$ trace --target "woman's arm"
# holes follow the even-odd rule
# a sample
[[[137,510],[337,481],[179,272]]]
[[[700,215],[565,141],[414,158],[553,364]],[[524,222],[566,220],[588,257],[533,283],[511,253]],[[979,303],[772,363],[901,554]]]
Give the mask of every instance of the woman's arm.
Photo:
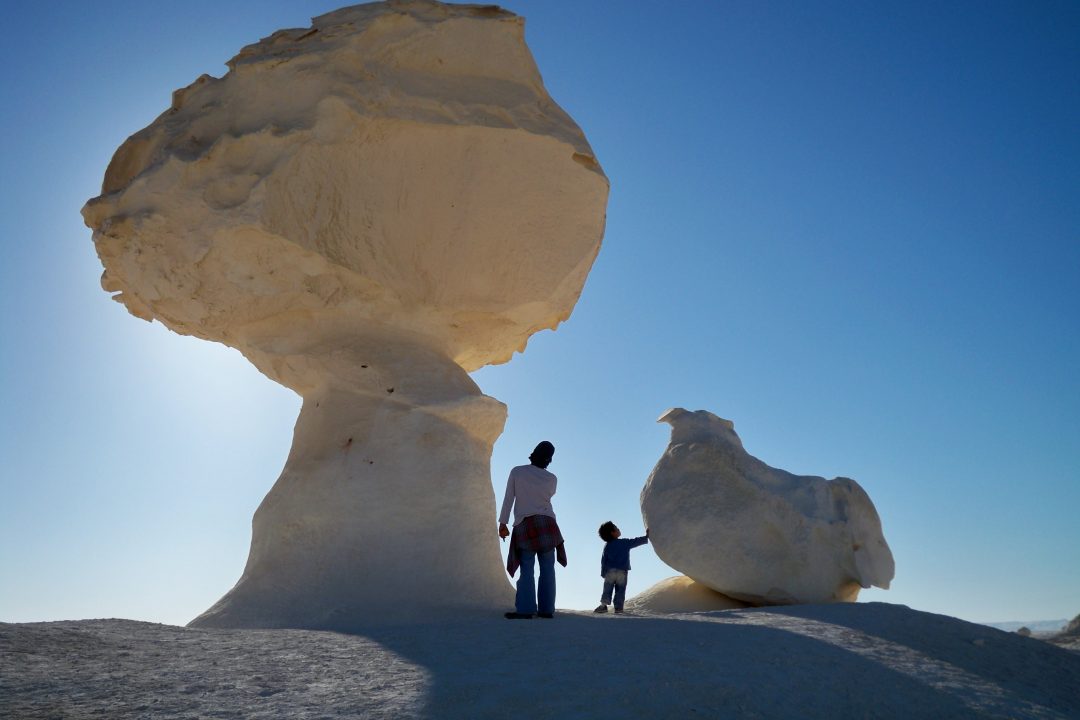
[[[500,525],[500,536],[505,538],[509,534],[506,528],[515,499],[515,480],[513,471],[512,470],[508,478],[503,501],[498,521]],[[507,534],[503,534],[505,529]]]

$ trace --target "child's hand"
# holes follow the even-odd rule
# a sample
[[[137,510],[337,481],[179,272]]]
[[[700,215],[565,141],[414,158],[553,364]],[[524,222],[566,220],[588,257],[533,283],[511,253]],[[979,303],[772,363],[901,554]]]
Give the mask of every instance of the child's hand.
[[[650,535],[650,533],[649,528],[646,528],[646,537],[649,537]]]

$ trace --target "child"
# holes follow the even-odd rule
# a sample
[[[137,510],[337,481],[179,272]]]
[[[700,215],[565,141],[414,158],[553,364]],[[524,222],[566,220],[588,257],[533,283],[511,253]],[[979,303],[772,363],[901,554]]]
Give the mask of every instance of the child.
[[[629,555],[631,549],[649,542],[647,528],[645,536],[631,539],[620,539],[622,531],[609,520],[599,527],[599,536],[606,542],[601,561],[601,574],[604,579],[604,585],[601,603],[593,612],[606,613],[614,592],[614,612],[622,615],[625,596],[628,572],[631,568]]]

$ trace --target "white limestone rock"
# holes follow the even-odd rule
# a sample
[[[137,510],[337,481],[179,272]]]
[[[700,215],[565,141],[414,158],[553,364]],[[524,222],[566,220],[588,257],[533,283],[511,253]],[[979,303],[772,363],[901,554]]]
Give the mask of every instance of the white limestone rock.
[[[1050,642],[1074,651],[1080,652],[1080,615],[1077,615],[1068,623],[1066,627],[1059,632],[1047,638]]]
[[[632,612],[645,612],[662,614],[712,611],[745,608],[751,604],[722,594],[685,576],[675,576],[661,581],[626,601],[625,608]]]
[[[719,593],[754,604],[781,604],[856,601],[860,588],[875,586],[887,589],[894,575],[894,560],[882,533],[879,517],[869,497],[853,479],[799,476],[769,466],[745,452],[732,422],[705,411],[692,412],[676,407],[657,420],[672,425],[672,436],[666,451],[650,475],[641,494],[642,513],[656,554],[672,567]]]
[[[138,317],[158,320],[174,331],[235,346],[267,376],[303,395],[304,402],[285,470],[256,513],[248,565],[236,588],[196,621],[197,625],[343,627],[359,616],[415,614],[450,605],[491,607],[512,601],[493,527],[495,508],[489,473],[490,451],[505,422],[505,406],[480,392],[466,372],[509,359],[538,330],[554,328],[571,313],[602,239],[608,183],[579,127],[548,95],[523,38],[523,19],[495,7],[413,0],[357,5],[316,17],[311,28],[283,30],[241,50],[222,79],[204,76],[173,95],[172,107],[121,146],[107,169],[102,193],[82,210],[105,270],[101,285]]]

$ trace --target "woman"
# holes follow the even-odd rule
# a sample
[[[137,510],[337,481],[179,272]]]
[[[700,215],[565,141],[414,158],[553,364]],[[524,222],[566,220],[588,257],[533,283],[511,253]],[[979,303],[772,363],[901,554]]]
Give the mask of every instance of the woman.
[[[519,566],[521,571],[517,583],[515,611],[504,613],[507,619],[530,619],[536,615],[549,619],[554,617],[556,588],[554,570],[555,558],[565,567],[567,563],[563,541],[551,503],[551,497],[556,493],[557,477],[546,469],[552,460],[554,452],[554,444],[542,440],[529,457],[530,464],[514,467],[510,472],[499,518],[499,535],[504,540],[511,535],[507,561],[507,570],[512,577]],[[512,507],[514,512],[514,527],[512,535],[507,525]],[[534,584],[534,569],[539,560],[539,585]]]

